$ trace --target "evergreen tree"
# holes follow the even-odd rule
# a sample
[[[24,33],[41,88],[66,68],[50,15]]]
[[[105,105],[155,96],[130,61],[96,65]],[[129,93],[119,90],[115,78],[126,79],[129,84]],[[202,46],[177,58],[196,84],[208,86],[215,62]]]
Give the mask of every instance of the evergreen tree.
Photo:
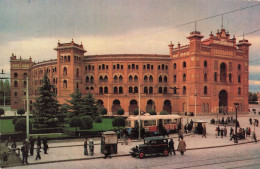
[[[40,87],[39,92],[39,97],[36,98],[36,102],[34,104],[35,112],[34,110],[34,115],[36,116],[35,120],[39,127],[57,127],[59,118],[61,118],[60,114],[58,101],[56,100],[56,96],[54,90],[52,90],[56,87],[53,85],[51,85],[50,81],[46,74],[45,74],[42,79],[43,85]]]
[[[70,113],[71,113],[75,116],[80,116],[84,115],[84,107],[82,95],[79,90],[80,89],[76,89],[75,92],[70,95],[71,96],[71,100],[68,100],[66,101],[70,104],[67,104],[68,109]]]
[[[88,93],[83,99],[84,111],[84,115],[88,115],[92,117],[94,120],[97,115],[98,117],[98,107],[96,99],[95,99],[91,93]]]

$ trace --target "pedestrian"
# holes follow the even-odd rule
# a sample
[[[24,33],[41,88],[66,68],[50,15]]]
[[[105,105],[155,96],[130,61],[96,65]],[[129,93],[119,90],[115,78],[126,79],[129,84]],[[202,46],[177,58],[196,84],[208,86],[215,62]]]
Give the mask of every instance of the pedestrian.
[[[41,149],[41,139],[39,135],[37,141],[37,146],[40,146]]]
[[[169,146],[169,152],[172,156],[172,151],[174,155],[176,155],[174,147],[174,144],[173,139],[170,139]]]
[[[179,142],[178,149],[176,150],[180,151],[181,155],[183,155],[186,150],[186,144],[184,140],[183,141],[183,137],[181,137],[181,140]]]
[[[87,148],[88,144],[87,141],[87,137],[84,142],[84,155],[88,155],[88,149]]]
[[[249,124],[252,125],[252,118],[250,116],[249,120]]]
[[[103,152],[105,156],[104,157],[105,160],[108,156],[109,157],[111,158],[111,153],[109,145],[105,145],[104,150]]]
[[[34,153],[33,150],[34,152],[34,142],[35,142],[33,138],[31,136],[29,140],[30,142],[30,153],[31,157]]]
[[[223,138],[224,132],[223,127],[220,131],[221,135],[221,138]]]
[[[43,146],[44,154],[48,154],[47,151],[49,148],[47,143],[46,142]]]
[[[248,137],[248,127],[246,127],[245,132],[245,137]]]
[[[6,152],[5,153],[4,151],[3,155],[2,159],[3,157],[3,162],[7,162],[8,160],[8,156]]]
[[[90,155],[93,156],[94,154],[94,141],[91,139],[89,142],[89,147]]]
[[[12,146],[11,144],[11,149],[14,153],[17,147],[16,142],[13,142]]]
[[[202,138],[205,137],[206,139],[206,127],[205,124],[202,130],[202,135],[203,133]]]
[[[251,128],[249,126],[248,130],[248,134],[250,138],[251,132]]]
[[[187,135],[187,127],[188,129],[187,125],[187,123],[184,127],[184,131]]]
[[[218,128],[216,126],[215,133],[216,138],[218,138]]]
[[[225,125],[224,127],[224,134],[225,138],[227,135],[227,129]]]
[[[218,132],[218,136],[220,136],[220,128],[218,124],[217,130]]]
[[[253,132],[253,138],[255,141],[256,143],[257,141],[256,134],[257,133]]]
[[[28,161],[28,144],[27,146],[26,142],[24,142],[22,147],[21,148],[23,159],[23,164],[26,164],[24,163],[29,164]]]
[[[183,133],[181,129],[179,129],[178,136],[179,136],[178,140],[179,142],[180,138],[184,137],[183,136]]]
[[[40,153],[41,151],[40,152],[40,147],[41,146],[37,145],[37,149],[36,150],[37,154],[35,160],[39,159],[37,158],[41,159]]]
[[[234,131],[232,127],[230,129],[230,138],[234,133]]]

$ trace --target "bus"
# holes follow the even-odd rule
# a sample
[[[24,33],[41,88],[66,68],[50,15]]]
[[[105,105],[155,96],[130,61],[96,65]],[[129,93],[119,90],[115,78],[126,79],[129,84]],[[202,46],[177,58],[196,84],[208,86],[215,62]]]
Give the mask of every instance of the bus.
[[[146,136],[151,136],[159,134],[162,128],[166,129],[166,131],[171,132],[177,132],[178,128],[180,128],[182,124],[182,120],[181,116],[172,114],[168,115],[144,115],[140,116],[141,126],[141,128],[143,128],[145,133],[142,133]],[[139,116],[129,116],[126,120],[126,129],[128,132],[128,134],[133,135],[133,132],[138,132],[138,128],[139,122],[138,124]]]

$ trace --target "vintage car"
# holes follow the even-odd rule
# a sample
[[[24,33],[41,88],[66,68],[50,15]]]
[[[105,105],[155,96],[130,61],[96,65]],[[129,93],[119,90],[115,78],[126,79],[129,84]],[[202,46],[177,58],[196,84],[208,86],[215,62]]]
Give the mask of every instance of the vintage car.
[[[132,157],[136,157],[143,158],[147,155],[154,155],[163,154],[164,156],[168,156],[169,154],[168,140],[167,138],[159,137],[148,137],[144,138],[144,144],[141,144],[135,147],[131,148],[130,155],[131,153]]]

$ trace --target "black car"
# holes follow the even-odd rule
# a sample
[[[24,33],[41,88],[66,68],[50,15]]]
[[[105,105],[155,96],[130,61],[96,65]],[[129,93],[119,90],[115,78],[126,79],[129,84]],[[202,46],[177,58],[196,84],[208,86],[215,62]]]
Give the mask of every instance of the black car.
[[[169,154],[168,140],[167,138],[159,137],[148,137],[144,138],[144,144],[141,144],[135,147],[131,148],[130,154],[134,157],[138,156],[139,158],[143,158],[147,155],[154,155],[163,154],[164,156],[168,156]]]

